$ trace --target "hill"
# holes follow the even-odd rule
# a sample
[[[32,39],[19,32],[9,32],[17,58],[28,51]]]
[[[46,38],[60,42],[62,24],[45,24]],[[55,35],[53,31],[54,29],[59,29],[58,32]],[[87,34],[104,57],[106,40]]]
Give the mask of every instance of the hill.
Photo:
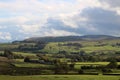
[[[87,35],[83,36],[67,36],[53,37],[34,37],[23,40],[23,42],[36,42],[40,41],[47,42],[61,42],[72,41],[76,41],[89,40],[101,40],[114,39],[120,39],[118,37],[106,35]]]
[[[62,36],[58,37],[35,37],[24,40],[26,42],[33,42],[31,41],[36,42],[40,41],[47,42],[59,42],[72,41],[78,41],[82,40],[80,36]]]
[[[117,39],[118,37],[107,35],[84,35],[86,36],[82,36],[80,37],[84,40],[102,40],[113,39]]]

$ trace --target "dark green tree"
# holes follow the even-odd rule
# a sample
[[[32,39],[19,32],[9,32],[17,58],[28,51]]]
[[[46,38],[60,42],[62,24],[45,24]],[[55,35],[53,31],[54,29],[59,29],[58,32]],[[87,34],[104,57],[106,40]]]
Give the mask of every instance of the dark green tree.
[[[57,62],[55,65],[55,69],[53,70],[55,70],[55,74],[67,74],[69,70],[69,65],[68,64],[64,62],[65,63],[61,62]]]
[[[82,49],[79,53],[80,56],[85,56],[86,54],[87,53],[83,50]]]
[[[69,66],[70,68],[70,70],[74,70],[75,64],[73,61]]]
[[[13,59],[14,57],[13,53],[9,50],[4,50],[4,56],[8,58],[9,59]]]
[[[107,64],[107,68],[114,69],[118,67],[117,61],[113,59],[112,59],[108,65]]]
[[[30,56],[29,58],[28,56],[24,58],[24,62],[30,62]]]
[[[81,68],[78,72],[79,74],[83,74],[84,72]]]

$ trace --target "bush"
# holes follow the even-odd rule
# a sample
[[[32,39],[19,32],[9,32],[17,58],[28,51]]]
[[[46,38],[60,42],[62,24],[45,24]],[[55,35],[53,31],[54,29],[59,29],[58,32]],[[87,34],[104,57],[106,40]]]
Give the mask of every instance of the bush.
[[[73,63],[69,65],[70,69],[70,70],[74,70],[75,63]]]
[[[112,69],[114,69],[118,67],[117,62],[115,60],[111,60],[111,62],[105,67]]]
[[[69,65],[66,63],[57,63],[56,62],[55,67],[54,71],[55,69],[55,74],[67,74],[69,70]]]
[[[105,73],[109,73],[113,71],[110,69],[105,68],[101,70],[103,71],[101,72]]]
[[[24,60],[24,62],[30,62],[30,58],[29,57],[25,57]]]
[[[81,68],[78,72],[79,74],[83,74],[84,72]]]
[[[4,50],[4,55],[2,56],[9,58],[9,59],[13,59],[14,57],[13,53],[9,50]]]

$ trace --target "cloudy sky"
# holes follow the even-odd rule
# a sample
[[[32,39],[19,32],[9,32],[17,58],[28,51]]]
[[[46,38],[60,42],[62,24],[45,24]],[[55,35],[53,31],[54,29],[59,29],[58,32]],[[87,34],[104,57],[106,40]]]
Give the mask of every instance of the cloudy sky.
[[[120,36],[120,0],[0,0],[0,42],[9,41],[20,40],[31,37],[46,36],[60,36],[79,35],[84,35],[101,34],[117,36]]]

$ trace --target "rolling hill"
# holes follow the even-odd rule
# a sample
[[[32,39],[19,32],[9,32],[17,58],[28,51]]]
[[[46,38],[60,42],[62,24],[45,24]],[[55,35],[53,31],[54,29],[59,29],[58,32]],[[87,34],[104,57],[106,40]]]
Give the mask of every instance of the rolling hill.
[[[89,40],[101,40],[114,39],[120,39],[119,37],[112,36],[106,35],[86,35],[84,36],[67,36],[53,37],[34,37],[23,40],[23,42],[36,42],[40,41],[47,42],[61,42],[72,41],[76,41]]]

